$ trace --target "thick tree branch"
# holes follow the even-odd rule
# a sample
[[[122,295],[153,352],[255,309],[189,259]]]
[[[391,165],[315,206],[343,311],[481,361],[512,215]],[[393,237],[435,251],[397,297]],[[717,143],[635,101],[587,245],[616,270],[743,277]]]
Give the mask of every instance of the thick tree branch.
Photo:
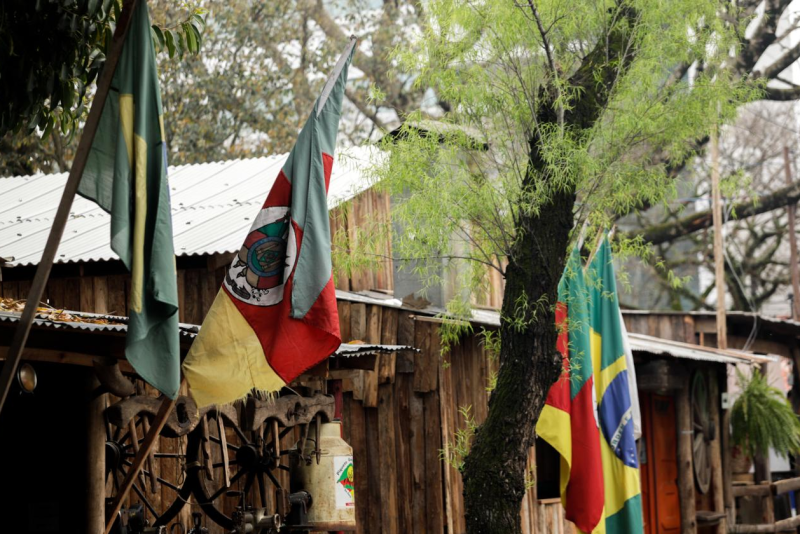
[[[768,79],[774,79],[778,77],[778,75],[800,58],[800,43],[799,43],[787,51],[775,61],[765,68],[761,74],[764,77]],[[753,73],[758,76],[758,72]]]
[[[792,1],[790,0],[766,0],[765,12],[761,17],[753,36],[749,39],[742,43],[743,47],[737,59],[736,67],[740,74],[744,76],[749,75],[760,57],[767,48],[776,41],[776,31],[779,19],[784,11]]]
[[[779,101],[788,101],[800,99],[800,87],[796,87],[785,89],[766,87],[766,97],[768,100]]]
[[[626,233],[625,237],[631,238],[640,237],[652,244],[658,244],[669,242],[712,226],[712,217],[711,210],[703,210],[686,216],[677,220]],[[800,180],[786,187],[767,195],[761,196],[755,204],[751,201],[744,201],[736,203],[734,207],[738,219],[742,219],[765,213],[797,203],[800,199]]]

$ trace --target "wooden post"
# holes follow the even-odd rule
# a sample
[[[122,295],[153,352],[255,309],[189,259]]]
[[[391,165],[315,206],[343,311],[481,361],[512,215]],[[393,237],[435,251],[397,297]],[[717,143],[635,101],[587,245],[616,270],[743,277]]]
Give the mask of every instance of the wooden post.
[[[719,437],[727,430],[720,425],[719,378],[719,373],[711,373],[709,376],[709,399],[710,423],[716,431],[710,444],[710,465],[712,477],[712,487],[714,507],[714,511],[720,513],[725,513],[724,489],[722,457],[722,443]],[[727,523],[724,517],[717,526],[717,534],[727,534]]]
[[[136,479],[155,444],[161,431],[165,425],[168,418],[175,404],[176,400],[171,399],[164,397],[162,401],[158,412],[152,422],[152,424],[133,460],[132,464],[123,481],[107,515],[104,534],[109,534],[124,501],[131,489]],[[185,377],[181,382],[181,388],[185,383]]]
[[[717,346],[721,349],[727,349],[727,332],[725,302],[726,287],[724,269],[722,203],[719,182],[719,156],[718,133],[715,127],[711,135],[711,169],[714,239],[715,276],[717,297]]]
[[[99,80],[91,108],[73,162],[47,241],[28,294],[26,304],[14,333],[0,377],[0,413],[6,399],[21,358],[36,312],[38,305],[42,298],[58,247],[68,219],[70,210],[82,176],[110,87],[111,83],[123,46],[137,0],[125,0]]]
[[[792,301],[792,316],[795,321],[800,320],[800,273],[798,270],[798,251],[796,233],[796,204],[790,204],[787,208],[789,231],[790,255],[790,268],[793,298]],[[784,145],[783,150],[785,177],[787,184],[791,185],[792,181],[792,173],[788,147]]]
[[[677,452],[678,468],[678,486],[681,517],[681,534],[696,534],[697,530],[692,449],[694,431],[691,412],[689,388],[687,384],[677,392],[676,403],[676,419],[678,448]]]
[[[730,437],[730,409],[725,409],[722,413],[722,422],[720,428],[722,452],[723,480],[723,494],[728,525],[730,528],[735,524],[736,510],[732,487],[732,467],[731,463],[732,459]],[[727,391],[727,368],[725,370],[717,374],[721,390]]]
[[[103,394],[95,397],[89,402],[87,411],[86,464],[86,534],[103,534],[105,523],[104,511],[105,507],[105,443],[106,439],[104,419],[104,413],[107,395]],[[88,390],[90,395],[101,385],[90,367],[89,371]]]

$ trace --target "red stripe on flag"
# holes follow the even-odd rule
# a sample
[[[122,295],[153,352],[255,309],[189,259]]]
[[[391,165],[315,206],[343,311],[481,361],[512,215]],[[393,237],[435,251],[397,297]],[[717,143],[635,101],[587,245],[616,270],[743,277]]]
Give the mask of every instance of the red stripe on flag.
[[[604,485],[602,471],[599,431],[595,419],[592,393],[594,389],[593,380],[590,376],[571,403],[572,462],[569,483],[566,490],[566,518],[573,522],[584,532],[590,532],[601,522],[604,503]]]
[[[565,376],[561,376],[556,383],[552,385],[545,403],[570,414],[571,408],[568,349],[569,344],[567,326],[568,307],[564,303],[558,302],[556,308],[556,324],[559,331],[557,342],[557,350],[562,354],[562,362]]]
[[[332,171],[333,161],[334,161],[333,156],[323,152],[322,154],[324,174],[326,195],[329,189],[329,185]]]
[[[263,208],[274,206],[291,206],[292,187],[282,169],[281,170],[263,205]]]

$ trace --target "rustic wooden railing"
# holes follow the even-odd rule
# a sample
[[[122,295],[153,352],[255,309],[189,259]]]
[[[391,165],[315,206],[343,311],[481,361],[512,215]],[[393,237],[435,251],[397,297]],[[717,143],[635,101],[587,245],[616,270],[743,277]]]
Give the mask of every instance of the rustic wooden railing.
[[[774,516],[773,497],[793,491],[800,490],[800,477],[776,481],[778,482],[748,485],[734,486],[732,492],[733,497],[761,497],[764,507],[765,523],[757,524],[729,525],[728,532],[738,534],[763,533],[774,533],[790,531],[795,531],[800,525],[800,515],[791,518],[775,521]]]

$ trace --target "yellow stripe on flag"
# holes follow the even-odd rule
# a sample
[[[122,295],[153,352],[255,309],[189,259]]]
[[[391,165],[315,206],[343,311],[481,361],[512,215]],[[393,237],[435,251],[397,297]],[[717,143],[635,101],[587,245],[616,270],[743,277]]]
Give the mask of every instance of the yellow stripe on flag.
[[[563,496],[568,483],[571,466],[572,454],[572,446],[570,414],[549,404],[545,404],[536,427],[537,434],[555,449],[561,455],[560,484],[560,494]]]
[[[271,391],[278,391],[286,384],[268,364],[258,337],[225,292],[220,290],[205,319],[202,327],[192,346],[193,359],[184,362],[183,368],[185,376],[192,387],[192,394],[199,406],[228,403],[241,398],[253,388]],[[228,347],[227,351],[222,352],[217,349],[221,346]]]
[[[640,494],[639,471],[624,464],[615,454],[601,432],[601,455],[603,464],[605,499],[605,515],[608,517],[620,511],[628,500]]]
[[[135,164],[134,171],[135,201],[132,256],[130,306],[137,313],[141,313],[144,290],[145,235],[147,214],[147,142],[136,134],[134,138],[135,148]]]
[[[133,159],[134,113],[134,104],[133,95],[129,94],[124,94],[119,96],[120,126],[127,150],[129,169],[133,164]]]

